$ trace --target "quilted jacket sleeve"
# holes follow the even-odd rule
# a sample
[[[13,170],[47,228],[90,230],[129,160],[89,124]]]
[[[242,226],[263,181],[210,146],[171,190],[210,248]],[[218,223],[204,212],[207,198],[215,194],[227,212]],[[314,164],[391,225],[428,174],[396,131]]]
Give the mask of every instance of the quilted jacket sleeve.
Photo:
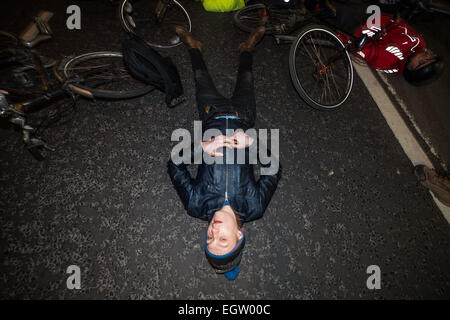
[[[188,173],[187,166],[183,163],[178,165],[174,164],[170,158],[168,164],[168,173],[175,188],[177,193],[179,196],[186,210],[188,210],[189,203],[191,198],[193,194],[193,189],[192,179],[189,172]]]
[[[265,171],[266,175],[261,172],[260,178],[256,184],[256,189],[254,193],[254,201],[253,201],[247,216],[246,221],[250,221],[258,219],[262,217],[278,185],[278,183],[281,177],[282,169],[281,164],[276,156],[271,154],[270,159],[270,163],[265,164],[260,162],[262,168],[267,169],[273,165],[275,160],[277,169],[276,172],[269,170]],[[270,149],[268,149],[269,156],[271,153]]]
[[[202,211],[198,202],[199,198],[196,194],[195,189],[196,184],[195,179],[192,178],[189,172],[185,163],[175,164],[172,160],[172,158],[170,158],[167,164],[168,168],[168,173],[173,184],[185,208],[189,215],[199,218],[204,219],[201,215]],[[192,144],[191,147],[190,157],[191,161],[190,163],[194,163],[196,155],[202,155],[202,149],[201,145],[195,146],[197,145]],[[183,155],[181,150],[180,157]]]

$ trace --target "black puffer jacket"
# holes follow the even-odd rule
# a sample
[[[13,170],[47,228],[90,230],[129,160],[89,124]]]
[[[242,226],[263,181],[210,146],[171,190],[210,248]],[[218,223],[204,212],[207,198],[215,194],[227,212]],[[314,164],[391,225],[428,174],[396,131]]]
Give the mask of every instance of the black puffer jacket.
[[[261,175],[257,182],[254,177],[253,166],[247,160],[245,164],[226,164],[226,158],[227,152],[224,152],[223,164],[206,164],[203,160],[198,169],[197,176],[194,180],[190,175],[185,164],[175,165],[170,159],[168,163],[168,172],[173,184],[189,215],[205,220],[210,221],[216,211],[222,208],[227,200],[231,206],[240,216],[242,223],[261,218],[277,186],[281,173],[281,166],[276,174],[270,175]],[[216,119],[207,121],[203,128],[203,132],[211,128],[219,129],[225,135],[227,129],[241,129],[245,132],[249,127],[244,121],[231,119]],[[249,148],[244,151],[248,160]]]

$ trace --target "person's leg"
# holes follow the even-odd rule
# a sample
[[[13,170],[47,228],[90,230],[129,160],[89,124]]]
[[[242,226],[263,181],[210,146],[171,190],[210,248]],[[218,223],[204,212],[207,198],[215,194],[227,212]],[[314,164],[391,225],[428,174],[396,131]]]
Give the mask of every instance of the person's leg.
[[[237,78],[233,96],[231,97],[231,101],[234,108],[240,113],[245,115],[246,120],[252,127],[256,119],[256,102],[254,90],[254,83],[252,69],[253,57],[251,52],[247,51],[243,51],[239,56],[239,64]]]
[[[207,100],[224,99],[224,97],[220,94],[216,88],[212,79],[208,71],[201,52],[195,48],[191,48],[188,50],[190,57],[196,85],[197,95],[201,100]],[[211,96],[211,99],[207,98]]]
[[[233,106],[244,118],[244,120],[253,126],[256,119],[256,102],[254,90],[253,74],[252,71],[253,57],[251,52],[264,35],[265,31],[265,27],[261,26],[253,30],[247,40],[239,45],[239,64],[237,78],[234,92],[231,101]]]
[[[212,114],[217,111],[217,108],[223,106],[230,105],[229,99],[227,99],[218,92],[208,71],[202,55],[203,46],[198,40],[194,38],[188,30],[182,27],[177,26],[175,30],[180,38],[189,48],[189,53],[192,65],[196,88],[196,96],[198,109],[201,120],[206,120]]]
[[[196,88],[196,99],[201,120],[205,120],[221,107],[230,105],[230,101],[218,92],[208,71],[201,52],[195,48],[190,48],[189,53],[191,60],[194,76]]]

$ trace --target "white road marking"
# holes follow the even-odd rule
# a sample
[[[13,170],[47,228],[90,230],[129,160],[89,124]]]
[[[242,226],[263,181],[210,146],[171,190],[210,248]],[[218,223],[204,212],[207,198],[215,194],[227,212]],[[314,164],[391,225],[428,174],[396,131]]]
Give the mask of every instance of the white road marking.
[[[431,168],[434,168],[430,160],[407,126],[403,119],[396,109],[389,97],[369,68],[354,63],[354,68],[364,83],[368,90],[384,117],[389,126],[406,154],[414,166],[419,164],[423,164]],[[450,208],[442,204],[430,191],[434,200],[444,216],[450,225]]]

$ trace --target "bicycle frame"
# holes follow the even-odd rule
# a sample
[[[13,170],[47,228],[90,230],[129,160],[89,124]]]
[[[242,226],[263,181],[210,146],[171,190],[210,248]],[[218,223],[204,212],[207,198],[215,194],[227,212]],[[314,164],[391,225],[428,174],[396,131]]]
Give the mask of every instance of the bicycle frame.
[[[42,30],[46,34],[40,34],[38,19],[29,28],[23,33],[27,36],[19,38],[0,30],[0,34],[6,35],[6,49],[1,51],[8,54],[6,59],[8,70],[7,76],[10,76],[18,61],[22,72],[28,72],[24,76],[35,79],[28,71],[37,71],[39,80],[33,81],[33,88],[40,87],[34,92],[27,92],[27,86],[22,80],[17,89],[10,85],[8,80],[0,89],[0,116],[7,117],[10,122],[22,128],[24,144],[37,160],[44,160],[38,149],[42,147],[53,151],[44,141],[32,136],[39,131],[26,122],[30,120],[39,119],[38,128],[56,120],[63,114],[70,110],[59,105],[44,116],[30,114],[48,106],[52,102],[67,95],[75,101],[76,97],[81,96],[89,98],[121,99],[130,98],[145,94],[153,90],[154,86],[137,81],[139,86],[131,88],[104,88],[103,85],[108,85],[118,79],[120,83],[130,75],[126,73],[124,77],[120,77],[119,69],[126,71],[123,65],[122,53],[108,51],[87,53],[62,60],[60,65],[55,64],[53,72],[59,84],[50,89],[46,68],[38,53],[31,48],[36,44],[51,37],[48,26]],[[93,61],[98,58],[111,59],[119,63],[118,69],[114,69],[115,63],[108,62],[80,69],[73,73],[69,72],[68,65],[74,61],[74,64]],[[16,58],[16,52],[23,52],[29,59]],[[102,78],[102,73],[108,73],[109,70],[113,78]],[[10,51],[10,44],[19,49]],[[132,83],[134,84],[134,77],[130,77]],[[119,76],[115,78],[117,71]],[[5,61],[0,61],[1,65]],[[73,103],[69,108],[73,108]]]
[[[332,29],[341,40],[344,44],[344,48],[342,48],[340,53],[333,56],[329,58],[326,64],[330,64],[334,62],[339,56],[342,52],[347,51],[351,54],[354,55],[359,51],[366,45],[378,41],[382,35],[384,35],[397,19],[399,15],[395,14],[390,22],[384,26],[371,37],[369,37],[365,34],[358,38],[354,36],[336,28],[328,24],[323,24]],[[290,44],[296,40],[297,36],[275,34],[274,37],[278,45],[279,44]],[[317,17],[317,14],[313,14],[311,19]],[[323,23],[320,19],[319,21]]]

